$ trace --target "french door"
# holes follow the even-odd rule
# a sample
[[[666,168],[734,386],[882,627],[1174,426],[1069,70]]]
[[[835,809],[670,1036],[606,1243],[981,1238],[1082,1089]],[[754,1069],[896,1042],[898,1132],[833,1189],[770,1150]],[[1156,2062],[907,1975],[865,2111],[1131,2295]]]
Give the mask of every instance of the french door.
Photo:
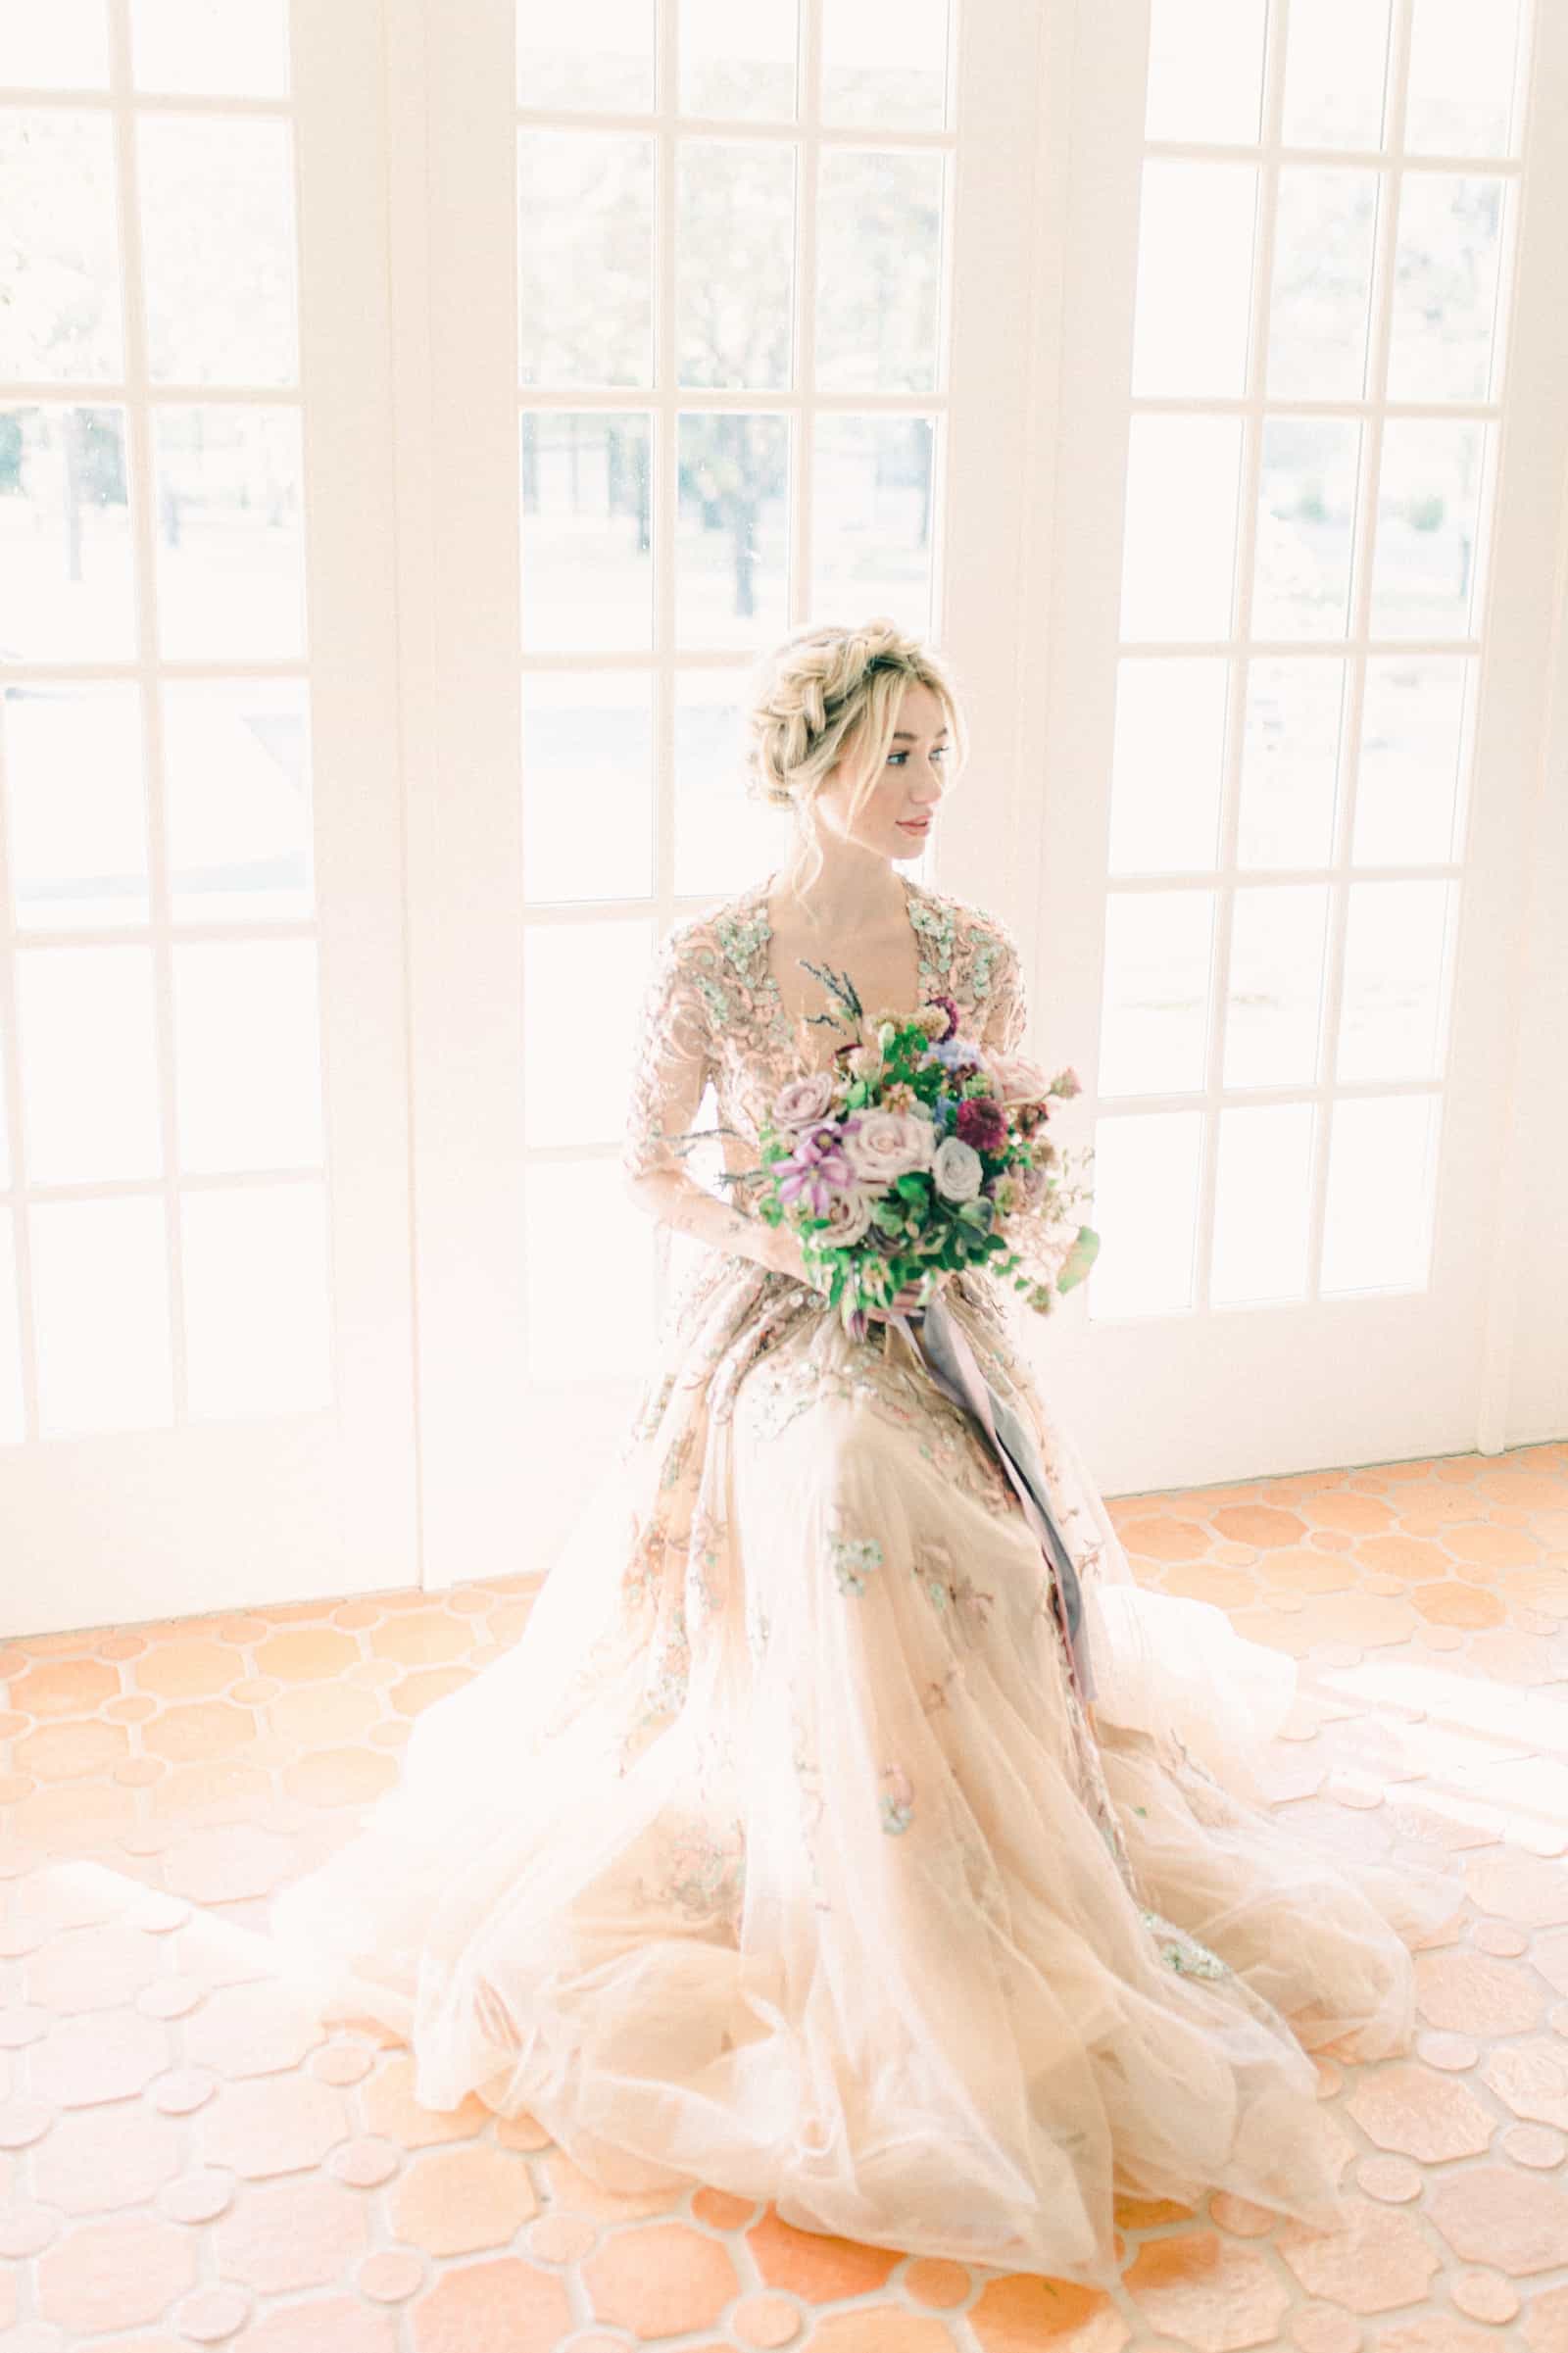
[[[1528,941],[1524,929],[1553,662],[1561,663],[1568,353],[1561,286],[1568,18],[1525,0],[1473,9],[1443,0],[1131,0],[1079,11],[1076,59],[1055,121],[1072,123],[1071,199],[1054,223],[1065,281],[1049,477],[1051,567],[1039,758],[1011,780],[1037,820],[1040,1044],[1079,1068],[1094,1146],[1100,1261],[1041,1355],[1106,1487],[1121,1492],[1504,1445],[1515,1285],[1507,1146]],[[1546,1284],[1564,1282],[1561,1221],[1541,1227]]]
[[[381,26],[373,0],[213,11],[162,0],[6,11],[0,29],[0,1634],[27,1633],[410,1583],[416,1574],[400,792],[387,347]]]

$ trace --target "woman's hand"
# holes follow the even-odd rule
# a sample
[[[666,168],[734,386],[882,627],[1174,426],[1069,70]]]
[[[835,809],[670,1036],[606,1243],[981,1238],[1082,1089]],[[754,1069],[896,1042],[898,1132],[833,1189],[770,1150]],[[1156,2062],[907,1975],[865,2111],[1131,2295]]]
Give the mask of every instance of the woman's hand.
[[[814,1278],[808,1269],[801,1238],[794,1228],[783,1223],[765,1228],[767,1255],[763,1262],[770,1271],[783,1274],[814,1287]]]

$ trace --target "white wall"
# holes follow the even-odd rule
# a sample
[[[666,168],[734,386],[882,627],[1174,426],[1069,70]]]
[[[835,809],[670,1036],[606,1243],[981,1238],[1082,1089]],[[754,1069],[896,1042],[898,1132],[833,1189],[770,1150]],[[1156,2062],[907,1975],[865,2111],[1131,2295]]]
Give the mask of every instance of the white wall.
[[[1515,1256],[1510,1272],[1515,1307],[1514,1344],[1506,1412],[1506,1444],[1516,1446],[1568,1436],[1568,578],[1560,578],[1554,645],[1554,692],[1545,738],[1546,756],[1538,788],[1536,842],[1530,862],[1533,899],[1520,912],[1526,929],[1512,1159]]]

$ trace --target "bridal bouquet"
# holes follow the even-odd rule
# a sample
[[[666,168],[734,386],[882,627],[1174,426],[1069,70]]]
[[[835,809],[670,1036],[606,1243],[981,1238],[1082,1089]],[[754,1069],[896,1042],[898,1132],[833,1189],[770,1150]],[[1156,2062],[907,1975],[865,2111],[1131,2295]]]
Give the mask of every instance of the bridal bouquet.
[[[912,1018],[866,1018],[850,977],[822,969],[818,977],[848,1011],[851,1037],[837,1050],[832,1067],[793,1079],[778,1092],[763,1127],[757,1213],[770,1224],[787,1223],[799,1234],[807,1263],[853,1335],[863,1338],[868,1307],[885,1307],[908,1285],[927,1302],[942,1272],[989,1260],[1042,1313],[1086,1275],[1099,1250],[1099,1237],[1069,1213],[1089,1201],[1087,1150],[1073,1168],[1046,1133],[1051,1097],[1069,1101],[1081,1088],[1071,1068],[1050,1080],[1027,1058],[991,1053],[959,1034],[959,1009],[951,995],[935,995]]]

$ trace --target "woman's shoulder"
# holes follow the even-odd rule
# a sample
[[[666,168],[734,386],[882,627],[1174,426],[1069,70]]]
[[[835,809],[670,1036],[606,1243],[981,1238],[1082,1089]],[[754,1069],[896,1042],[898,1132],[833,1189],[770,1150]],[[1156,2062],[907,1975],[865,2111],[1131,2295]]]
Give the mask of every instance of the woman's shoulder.
[[[710,962],[716,959],[745,962],[756,951],[765,934],[765,900],[767,885],[766,877],[701,909],[674,917],[662,937],[662,952],[673,958]]]
[[[1009,923],[995,909],[975,900],[940,890],[912,876],[908,878],[911,900],[911,912],[918,928],[924,928],[955,947],[988,947],[994,956],[1004,951],[1016,956],[1019,946]]]
[[[707,1024],[716,1032],[733,1026],[760,994],[766,969],[765,882],[732,894],[698,910],[676,915],[661,934],[654,952],[652,992],[657,997],[702,1006]]]

